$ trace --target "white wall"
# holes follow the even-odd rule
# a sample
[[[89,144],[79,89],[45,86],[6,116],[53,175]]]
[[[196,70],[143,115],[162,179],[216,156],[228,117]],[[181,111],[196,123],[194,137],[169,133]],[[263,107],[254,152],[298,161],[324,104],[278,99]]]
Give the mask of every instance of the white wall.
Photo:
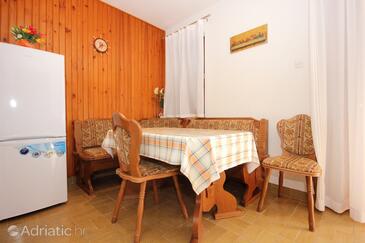
[[[206,14],[211,14],[206,27],[206,116],[211,117],[229,117],[246,116],[258,118],[265,118],[269,120],[269,155],[277,155],[281,153],[279,138],[276,129],[276,122],[282,118],[288,118],[299,113],[310,113],[309,95],[308,16],[308,0],[222,0],[216,4],[202,12],[194,14],[190,18],[183,21],[179,24],[172,27],[166,32],[170,32]],[[268,43],[231,54],[229,41],[230,37],[263,24],[268,24]],[[291,177],[285,184],[290,187],[303,190],[304,186],[302,178]]]

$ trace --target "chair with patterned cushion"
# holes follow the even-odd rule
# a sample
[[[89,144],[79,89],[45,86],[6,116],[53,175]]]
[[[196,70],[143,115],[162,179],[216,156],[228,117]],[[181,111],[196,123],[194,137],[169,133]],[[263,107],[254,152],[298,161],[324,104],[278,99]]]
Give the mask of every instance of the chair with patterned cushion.
[[[139,201],[138,206],[136,227],[135,231],[134,242],[140,242],[142,218],[143,214],[145,193],[147,182],[165,178],[172,177],[180,207],[183,215],[187,220],[188,216],[188,213],[181,194],[178,182],[179,166],[174,166],[154,160],[141,159],[140,154],[140,146],[142,142],[142,129],[140,125],[137,121],[128,119],[120,113],[114,113],[113,115],[114,135],[116,143],[117,152],[119,163],[119,167],[116,172],[123,180],[122,181],[120,189],[112,215],[112,224],[117,221],[121,204],[125,193],[127,182],[140,184]]]
[[[284,176],[284,172],[289,172],[298,174],[306,177],[308,209],[308,214],[309,230],[314,231],[315,224],[314,213],[313,186],[313,179],[315,179],[314,187],[316,187],[316,180],[321,174],[321,169],[316,160],[316,157],[313,142],[311,126],[311,118],[307,115],[301,114],[287,120],[280,120],[277,125],[278,132],[281,140],[282,155],[268,158],[261,163],[265,170],[265,177],[262,194],[258,206],[257,211],[262,211],[265,198],[272,169],[279,170],[279,181],[278,196],[280,197],[282,189]]]
[[[108,130],[112,129],[112,123],[111,119],[88,119],[90,120],[78,121],[79,120],[74,121],[74,131],[75,149],[74,154],[76,171],[77,183],[80,187],[90,195],[94,191],[92,183],[92,176],[95,172],[110,169],[114,169],[118,167],[118,163],[117,160],[112,158],[101,146],[102,142],[106,135]]]

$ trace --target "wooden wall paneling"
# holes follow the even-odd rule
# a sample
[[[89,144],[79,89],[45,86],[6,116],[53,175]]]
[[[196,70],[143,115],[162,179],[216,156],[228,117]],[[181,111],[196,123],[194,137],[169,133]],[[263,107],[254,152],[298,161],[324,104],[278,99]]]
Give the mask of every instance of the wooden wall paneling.
[[[99,67],[100,57],[99,59],[100,54],[93,48],[94,57],[93,58],[93,72],[94,70],[93,79],[94,86],[93,89],[93,96],[92,94],[94,105],[93,109],[94,113],[94,117],[96,117],[99,113],[100,115],[99,106],[100,104],[99,99],[99,87],[98,82],[99,78],[98,73],[99,75]],[[92,35],[95,37],[99,37],[99,21],[97,21],[98,17],[98,2],[94,2],[93,14],[95,21],[93,21],[94,34]]]
[[[26,0],[18,0],[16,1],[16,5],[17,11],[16,9],[17,17],[17,25],[25,25],[24,14],[25,5],[24,1]]]
[[[115,96],[112,95],[112,91],[116,88],[112,86],[115,81],[112,77],[112,49],[110,49],[106,56],[107,58],[107,80],[108,86],[106,92],[107,97],[109,102],[107,106],[108,107],[106,116],[108,116],[108,114],[112,115],[114,104],[114,100]],[[107,12],[108,16],[107,21],[108,19],[108,26],[106,38],[109,42],[112,40],[112,23],[113,21],[112,8],[107,8],[108,10]]]
[[[13,13],[14,14],[9,14],[9,28],[11,28],[17,25],[17,4],[16,0],[10,0],[9,3],[9,13]],[[12,35],[10,31],[8,33],[8,39],[9,43],[15,43],[15,40]]]
[[[104,117],[108,117],[108,108],[107,106],[108,102],[108,98],[105,92],[106,92],[107,88],[107,56],[101,54],[100,56],[101,62],[101,66],[102,66],[100,74],[100,80],[97,80],[101,83],[99,83],[101,86],[100,94],[102,106],[100,108],[100,116]],[[101,25],[102,35],[105,39],[106,38],[107,30],[107,19],[108,17],[106,8],[104,4],[101,4]]]
[[[153,90],[157,86],[161,88],[161,85],[156,85],[156,80],[158,80],[158,78],[156,75],[156,71],[154,70],[155,66],[154,58],[158,57],[156,54],[155,50],[156,44],[156,40],[159,36],[154,33],[154,29],[153,28],[149,28],[148,34],[149,38],[148,45],[148,51],[149,55],[148,57],[148,61],[149,77],[148,75],[149,89]],[[157,103],[152,93],[148,93],[146,96],[149,107],[153,106],[153,103],[157,104]],[[148,115],[149,116],[153,116],[157,110],[151,110]],[[155,83],[155,87],[154,86]]]
[[[40,26],[39,20],[40,16],[39,10],[40,12],[39,0],[33,0],[32,3],[32,10],[30,14],[32,19],[32,23],[33,27],[35,27],[38,31]]]
[[[30,13],[31,21],[32,26],[38,30],[39,32],[40,28],[40,8],[39,4],[40,4],[39,0],[33,0],[32,3],[32,9]]]
[[[9,31],[13,25],[32,25],[45,35],[46,43],[35,47],[45,50],[65,55],[66,100],[67,146],[68,175],[74,175],[74,164],[72,156],[73,141],[72,120],[79,119],[111,117],[111,113],[115,111],[123,112],[127,117],[138,119],[151,117],[157,114],[158,109],[153,99],[153,88],[157,86],[161,87],[164,82],[164,31],[159,29],[117,9],[96,0],[0,0],[0,41],[15,43]],[[107,54],[101,54],[96,52],[92,45],[94,37],[103,37],[108,41],[110,48]]]
[[[78,66],[77,57],[77,33],[78,29],[77,22],[78,21],[77,16],[77,7],[76,5],[78,0],[72,0],[71,3],[71,60],[71,79],[70,83],[71,87],[71,104],[68,113],[70,117],[69,122],[71,122],[76,119],[80,119],[78,115],[78,91],[77,70],[77,64]],[[70,162],[68,162],[68,173],[71,174],[73,173],[74,163],[71,153],[68,153]],[[73,141],[72,142],[68,141],[69,146],[67,150],[73,150],[74,146],[73,136],[68,139]],[[72,124],[70,130],[72,135],[73,129],[72,131]],[[81,91],[81,86],[80,89]]]
[[[97,98],[97,102],[95,106],[96,110],[96,116],[101,116],[102,108],[104,99],[102,89],[103,91],[102,83],[103,85],[102,76],[102,62],[103,56],[99,53],[97,53],[96,64],[99,67],[95,70],[97,70],[97,74],[95,82],[96,82],[97,92],[95,96]],[[96,23],[96,32],[97,36],[95,37],[101,37],[102,33],[102,18],[103,18],[101,6],[103,5],[99,2],[97,2],[96,12],[98,21]]]
[[[46,50],[52,52],[53,50],[53,0],[46,0],[46,38],[47,38],[46,45]]]
[[[133,29],[138,27],[133,23],[133,19],[130,18],[130,16],[126,16],[128,26],[126,34],[126,38],[128,42],[127,46],[125,46],[125,54],[127,59],[126,59],[124,64],[124,68],[127,74],[127,75],[123,81],[125,83],[126,87],[125,94],[127,100],[128,98],[127,105],[126,103],[129,116],[130,117],[135,117],[133,113],[133,108],[137,105],[134,101],[134,94],[133,90],[134,84],[133,85],[134,72],[135,66],[133,62],[133,55],[132,55],[136,50],[133,45],[134,41],[133,40],[134,36],[133,35]],[[127,80],[131,80],[131,82],[127,82]],[[131,26],[133,25],[133,28]]]
[[[132,32],[131,37],[132,35],[132,54],[131,52],[132,58],[131,64],[132,76],[131,78],[132,82],[132,87],[131,91],[132,99],[132,111],[131,116],[136,117],[138,120],[140,117],[141,110],[137,109],[141,107],[140,101],[141,103],[141,99],[139,99],[140,91],[140,82],[138,82],[140,79],[141,72],[139,63],[140,59],[139,54],[140,56],[141,46],[141,37],[140,33],[141,29],[141,24],[137,19],[131,18],[130,17],[133,27]]]
[[[111,17],[112,21],[110,23],[110,36],[109,43],[110,49],[108,54],[110,58],[110,65],[111,69],[109,78],[113,81],[111,81],[111,86],[110,95],[112,98],[112,102],[111,109],[112,111],[117,110],[117,91],[116,93],[117,88],[118,78],[115,73],[115,69],[117,61],[116,60],[115,52],[116,54],[115,46],[117,34],[116,36],[117,29],[116,28],[117,24],[116,11],[113,7],[111,10]]]
[[[116,61],[115,63],[116,65],[115,69],[116,83],[116,110],[123,108],[124,103],[121,90],[121,84],[122,80],[121,71],[121,63],[122,59],[120,54],[122,47],[122,43],[118,41],[121,40],[122,35],[121,32],[122,25],[121,16],[123,15],[118,14],[118,12],[116,9],[116,32],[114,46],[114,53]]]
[[[100,74],[100,80],[98,80],[101,87],[100,94],[101,99],[100,116],[104,117],[108,117],[108,108],[107,106],[108,102],[108,98],[105,92],[106,92],[107,88],[107,56],[102,54],[100,56],[101,62],[101,66],[102,66]],[[101,12],[101,23],[102,37],[106,39],[107,33],[107,17],[108,19],[107,11],[102,3],[101,7],[102,11]]]
[[[141,75],[140,80],[140,97],[146,97],[146,99],[149,94],[148,95],[148,90],[141,87],[148,87],[148,67],[149,63],[148,59],[149,57],[147,39],[148,39],[147,34],[148,29],[146,23],[141,21],[141,44],[140,42],[141,48],[140,53],[139,55],[141,59],[147,59],[147,61],[146,65],[140,65],[140,71]],[[149,116],[148,115],[148,107],[149,109],[148,101],[140,99],[142,101],[141,104],[141,113],[140,118]],[[142,60],[139,60],[138,63],[142,64]],[[144,57],[142,57],[142,53],[146,53]]]
[[[121,78],[120,85],[121,83],[120,89],[120,93],[122,97],[122,107],[121,107],[127,117],[130,117],[130,111],[131,103],[129,99],[127,98],[127,94],[131,94],[129,90],[129,82],[125,82],[125,80],[130,80],[130,78],[131,68],[126,69],[126,63],[130,63],[131,62],[131,58],[129,54],[129,51],[128,46],[130,46],[130,37],[129,22],[128,15],[124,14],[123,13],[120,17],[121,25],[121,39],[124,40],[121,44],[120,53],[121,58],[120,73],[120,80]]]
[[[136,111],[139,111],[139,118],[146,117],[147,117],[146,110],[147,112],[148,105],[145,99],[140,99],[140,97],[146,97],[147,91],[146,93],[146,89],[142,88],[146,85],[146,76],[147,72],[146,71],[146,67],[148,64],[148,55],[146,45],[146,23],[142,21],[140,21],[140,39],[139,37],[140,45],[140,49],[138,54],[137,52],[137,63],[139,67],[139,72],[140,76],[138,78],[139,88],[137,91],[138,95],[139,96],[135,98],[140,100],[139,101],[140,109],[137,107]],[[142,66],[143,59],[146,59],[147,61],[144,66],[143,64]]]
[[[104,90],[103,83],[104,85],[103,78],[103,55],[99,53],[98,53],[97,57],[99,69],[98,67],[98,75],[96,81],[98,89],[97,88],[98,93],[96,95],[98,98],[98,103],[96,104],[97,110],[97,116],[101,117],[102,115],[103,117],[103,108],[105,100],[104,99],[103,88]],[[103,35],[103,19],[104,17],[102,9],[102,4],[98,3],[98,9],[101,11],[98,11],[97,32],[97,37],[102,37]]]
[[[94,101],[93,92],[95,85],[93,77],[93,70],[94,72],[93,65],[94,56],[93,49],[93,42],[95,33],[94,32],[94,21],[95,19],[93,15],[94,4],[93,6],[94,1],[87,1],[87,6],[86,18],[88,23],[87,24],[87,31],[85,43],[87,51],[88,58],[87,59],[87,67],[89,88],[88,88],[89,106],[89,110],[88,114],[89,118],[95,117],[94,116]]]
[[[74,146],[74,141],[72,137],[73,128],[72,125],[72,93],[72,71],[71,73],[72,67],[72,60],[71,56],[72,46],[72,3],[70,0],[66,0],[65,3],[65,57],[65,62],[66,76],[65,74],[66,82],[66,111],[67,109],[66,118],[66,131],[68,135],[67,144],[67,148],[69,152],[67,154],[68,166],[67,171],[68,169],[68,176],[73,174],[74,163],[72,154],[72,150]]]
[[[26,0],[24,3],[24,22],[26,26],[32,25],[32,7],[33,1],[31,0]]]
[[[96,37],[95,22],[94,11],[95,7],[95,3],[96,2],[93,1],[89,2],[88,17],[88,21],[89,21],[88,25],[89,41],[88,46],[89,44],[89,59],[88,57],[89,62],[88,67],[89,65],[89,96],[90,98],[89,103],[91,108],[89,111],[89,115],[90,117],[94,117],[95,110],[94,108],[96,103],[95,102],[96,97],[95,99],[96,84],[95,75],[94,75],[96,68],[94,68],[94,62],[96,58],[96,52],[94,48],[93,47],[93,42],[95,35]]]
[[[65,36],[66,32],[66,21],[65,17],[66,13],[66,5],[65,1],[67,0],[59,0],[59,19],[58,23],[59,27],[59,39],[58,37],[59,52],[60,54],[65,55],[66,53],[66,40]],[[35,1],[37,0],[32,0]]]
[[[39,20],[40,21],[39,28],[40,33],[46,35],[47,33],[47,6],[46,1],[48,0],[40,0],[39,11],[40,15]],[[46,50],[47,45],[45,44],[44,44],[40,46],[40,49],[45,50]],[[48,36],[45,36],[46,39],[47,40],[48,40]]]
[[[154,35],[153,30],[152,28],[148,28],[147,36],[148,40],[147,44],[148,46],[148,64],[147,69],[148,67],[148,78],[147,80],[149,89],[147,90],[152,90],[154,89],[153,85],[153,81],[156,77],[155,78],[155,73],[153,70],[154,63],[153,62],[153,58],[155,58],[154,48],[156,40],[156,35]],[[148,107],[151,107],[154,100],[153,99],[153,94],[151,93],[147,93],[146,96],[146,102],[148,103]],[[151,116],[152,115],[154,111],[153,110],[151,115],[151,110],[148,115],[147,113],[147,116]]]
[[[77,53],[76,60],[77,64],[76,73],[76,80],[78,89],[77,92],[77,102],[78,116],[77,114],[78,119],[84,120],[85,119],[84,114],[84,96],[86,96],[86,91],[84,94],[84,84],[82,68],[83,68],[83,59],[86,58],[81,55],[83,55],[82,50],[82,37],[83,33],[82,28],[83,30],[82,14],[83,4],[82,0],[77,0],[76,3],[76,18],[77,25],[76,30],[73,34],[77,35],[76,36]]]
[[[60,9],[59,4],[59,0],[53,0],[53,10],[52,8],[53,14],[52,22],[53,28],[52,26],[53,48],[53,52],[58,53],[59,53],[59,46],[60,42],[59,37],[59,15]]]
[[[1,7],[0,14],[1,12],[0,25],[0,39],[5,42],[9,41],[8,40],[8,20],[9,8],[9,4],[8,0],[1,0]]]
[[[109,67],[108,58],[109,60],[109,55],[102,55],[103,59],[103,83],[104,87],[103,92],[104,97],[103,101],[104,105],[102,111],[103,111],[102,116],[105,117],[111,117],[112,112],[110,107],[111,105],[111,98],[109,94],[108,93],[110,83],[108,79]],[[109,23],[110,17],[109,12],[109,8],[108,8],[103,11],[104,12],[103,25],[103,35],[106,40],[109,40]]]
[[[103,99],[102,116],[105,117],[110,117],[111,115],[109,107],[110,103],[110,98],[107,92],[108,90],[109,83],[108,76],[109,67],[108,66],[108,55],[102,55],[103,61],[103,69],[102,67],[103,75],[102,73],[103,81],[102,79],[103,85]],[[108,32],[108,24],[110,17],[108,14],[108,9],[104,9],[103,14],[103,25],[102,30],[103,28],[103,37],[107,40],[109,39]]]
[[[129,87],[128,92],[130,92],[131,97],[130,112],[130,116],[137,117],[133,108],[138,106],[138,103],[135,102],[135,92],[134,88],[138,85],[134,83],[135,75],[137,66],[134,64],[135,60],[135,55],[134,55],[138,50],[138,41],[132,41],[131,41],[130,46],[133,51],[127,52],[129,56],[131,66],[129,76],[128,78],[133,81],[129,84],[128,82]],[[138,26],[135,21],[128,16],[128,21],[131,21],[130,25],[134,27],[130,29],[129,28],[129,33],[131,40],[132,40],[136,37],[136,32],[138,28]],[[124,64],[127,65],[129,64]]]
[[[88,44],[89,40],[88,27],[88,1],[84,0],[79,2],[83,2],[82,11],[82,22],[81,20],[82,27],[82,31],[80,31],[82,35],[82,40],[81,38],[82,46],[82,55],[81,53],[82,59],[82,69],[81,67],[82,73],[83,86],[82,90],[84,91],[88,91],[89,89],[89,81],[90,79],[88,73],[89,73],[88,66],[89,53],[88,52],[90,46]],[[90,117],[88,112],[89,110],[89,92],[83,92],[83,99],[82,97],[83,105],[83,117],[84,119],[88,119]]]

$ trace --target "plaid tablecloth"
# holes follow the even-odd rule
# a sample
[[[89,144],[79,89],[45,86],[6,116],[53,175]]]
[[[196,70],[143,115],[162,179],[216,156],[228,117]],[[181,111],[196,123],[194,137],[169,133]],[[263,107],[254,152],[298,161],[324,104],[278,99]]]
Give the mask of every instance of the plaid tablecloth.
[[[248,163],[248,171],[251,172],[260,165],[256,148],[254,137],[251,132],[247,132],[224,130],[193,129],[183,128],[143,128],[143,135],[140,153],[143,156],[159,160],[174,165],[181,165],[180,171],[189,179],[195,192],[198,194],[210,186],[211,183],[219,179],[221,172],[228,169],[244,163]],[[111,153],[111,149],[115,147],[115,144],[112,133],[109,132],[103,143],[102,147]]]

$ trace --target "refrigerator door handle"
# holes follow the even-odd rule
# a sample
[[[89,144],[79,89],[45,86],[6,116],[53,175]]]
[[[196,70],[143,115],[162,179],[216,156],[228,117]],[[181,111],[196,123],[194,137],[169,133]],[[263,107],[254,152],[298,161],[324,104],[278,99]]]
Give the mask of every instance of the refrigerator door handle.
[[[7,139],[0,139],[0,142],[4,142],[19,141],[25,140],[42,139],[50,139],[65,138],[65,136],[42,136],[36,137],[38,136],[34,136],[32,137],[15,137]]]

